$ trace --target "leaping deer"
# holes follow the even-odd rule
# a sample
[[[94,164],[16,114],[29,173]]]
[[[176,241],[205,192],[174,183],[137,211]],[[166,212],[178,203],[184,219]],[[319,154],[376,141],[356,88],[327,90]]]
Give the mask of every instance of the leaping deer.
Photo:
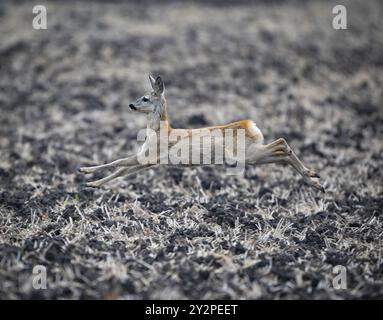
[[[99,180],[87,183],[86,186],[91,187],[98,187],[116,178],[132,174],[144,169],[161,164],[161,156],[156,152],[155,162],[145,163],[140,162],[140,156],[149,150],[150,147],[159,143],[158,138],[161,132],[169,136],[178,131],[184,129],[173,129],[169,123],[167,109],[167,102],[165,98],[165,88],[163,80],[159,76],[155,79],[149,74],[152,91],[129,105],[130,109],[136,112],[143,113],[148,115],[146,139],[139,152],[126,158],[119,159],[109,163],[90,167],[83,167],[78,170],[82,173],[92,173],[98,170],[108,168],[118,168],[115,172]],[[217,131],[221,132],[224,138],[226,130],[232,130],[236,136],[241,129],[244,133],[245,159],[245,164],[257,164],[284,163],[290,165],[303,177],[304,181],[314,188],[325,193],[324,187],[318,182],[319,175],[314,171],[306,167],[299,159],[285,140],[284,138],[280,138],[268,144],[263,144],[264,138],[260,130],[252,120],[243,120],[223,125],[197,129],[186,129],[185,132],[178,141],[183,140],[190,152],[195,151],[201,145],[190,144],[190,139],[195,135],[200,134],[201,130],[209,132]],[[179,165],[189,166],[193,164],[184,162]],[[225,138],[223,142],[225,149]],[[153,143],[153,139],[158,139]],[[175,144],[170,143],[170,147]]]

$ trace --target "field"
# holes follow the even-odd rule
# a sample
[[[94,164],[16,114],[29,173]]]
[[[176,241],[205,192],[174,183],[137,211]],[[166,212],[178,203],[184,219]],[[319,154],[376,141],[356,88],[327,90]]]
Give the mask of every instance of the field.
[[[363,299],[383,297],[383,89],[383,7],[380,1],[346,1],[348,30],[333,30],[332,25],[334,1],[269,1],[231,3],[227,1],[189,2],[150,2],[44,1],[48,11],[48,30],[32,29],[32,3],[25,1],[3,1],[0,10],[0,196],[0,299],[116,299]],[[149,90],[148,73],[162,76],[165,82],[171,122],[174,127],[197,127],[220,124],[247,118],[255,120],[268,142],[283,136],[307,165],[317,170],[326,189],[326,195],[313,190],[289,167],[275,165],[248,167],[244,176],[228,176],[224,167],[177,168],[164,166],[114,181],[99,189],[85,188],[85,182],[103,177],[107,171],[86,177],[76,171],[79,166],[103,163],[132,154],[138,147],[137,132],[146,126],[146,117],[129,111],[128,104]],[[47,270],[47,289],[35,289],[33,268],[40,265]],[[333,284],[336,266],[344,266],[347,289],[336,289]]]

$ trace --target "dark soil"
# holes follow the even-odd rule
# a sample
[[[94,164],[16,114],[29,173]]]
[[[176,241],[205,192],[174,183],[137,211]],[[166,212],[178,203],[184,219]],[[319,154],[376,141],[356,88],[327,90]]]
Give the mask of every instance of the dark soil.
[[[0,298],[78,298],[259,299],[284,299],[383,298],[382,228],[383,224],[383,92],[383,8],[380,1],[347,1],[348,30],[332,29],[332,2],[320,1],[266,1],[234,4],[225,2],[150,3],[45,1],[48,11],[48,30],[31,29],[32,5],[29,1],[3,2],[0,12],[0,207]],[[267,142],[283,136],[304,162],[319,171],[327,191],[325,195],[312,190],[288,167],[273,165],[248,168],[244,177],[228,177],[224,168],[157,168],[115,181],[98,190],[83,188],[84,181],[102,177],[106,172],[87,177],[76,172],[77,166],[104,163],[133,153],[137,148],[136,133],[145,126],[146,117],[130,112],[128,103],[148,91],[147,73],[161,74],[166,84],[171,120],[174,126],[194,127],[219,124],[246,118],[253,119],[262,130]],[[37,264],[47,267],[47,290],[34,290],[32,270]],[[332,285],[333,266],[343,265],[347,271],[347,289],[335,290]]]

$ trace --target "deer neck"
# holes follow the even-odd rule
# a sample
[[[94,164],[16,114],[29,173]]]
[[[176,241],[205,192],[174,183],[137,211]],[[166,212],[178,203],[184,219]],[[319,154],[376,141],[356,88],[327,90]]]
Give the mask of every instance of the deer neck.
[[[167,103],[164,97],[163,99],[161,99],[160,105],[157,109],[156,112],[151,113],[148,115],[147,128],[155,131],[159,133],[160,129],[164,129],[169,130],[170,128],[167,111]]]

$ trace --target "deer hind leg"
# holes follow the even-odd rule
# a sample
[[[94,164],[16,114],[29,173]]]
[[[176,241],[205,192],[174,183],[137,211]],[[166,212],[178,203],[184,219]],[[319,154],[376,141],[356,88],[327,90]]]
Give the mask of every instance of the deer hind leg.
[[[133,166],[138,164],[137,156],[136,155],[125,158],[119,159],[109,163],[101,165],[96,166],[84,167],[78,168],[81,173],[89,174],[87,173],[92,173],[98,170],[107,168],[124,167]]]
[[[91,182],[89,182],[85,185],[88,187],[92,187],[96,188],[101,186],[106,183],[119,177],[128,175],[139,172],[140,171],[147,168],[151,167],[153,165],[137,165],[139,166],[128,167],[124,167],[117,170],[113,173],[101,179]]]
[[[281,151],[285,153],[288,157],[288,161],[303,177],[320,178],[320,176],[313,170],[306,167],[296,155],[292,149],[288,144],[285,139],[281,138],[280,138],[271,143],[274,150]]]
[[[324,192],[323,186],[317,181],[312,178],[319,178],[319,176],[316,172],[312,170],[307,168],[299,159],[295,154],[291,148],[283,138],[274,141],[269,144],[265,145],[261,145],[255,146],[258,152],[255,152],[256,156],[251,159],[249,163],[254,162],[258,164],[279,163],[285,163],[291,165],[297,172],[301,174],[305,182],[317,189]]]

